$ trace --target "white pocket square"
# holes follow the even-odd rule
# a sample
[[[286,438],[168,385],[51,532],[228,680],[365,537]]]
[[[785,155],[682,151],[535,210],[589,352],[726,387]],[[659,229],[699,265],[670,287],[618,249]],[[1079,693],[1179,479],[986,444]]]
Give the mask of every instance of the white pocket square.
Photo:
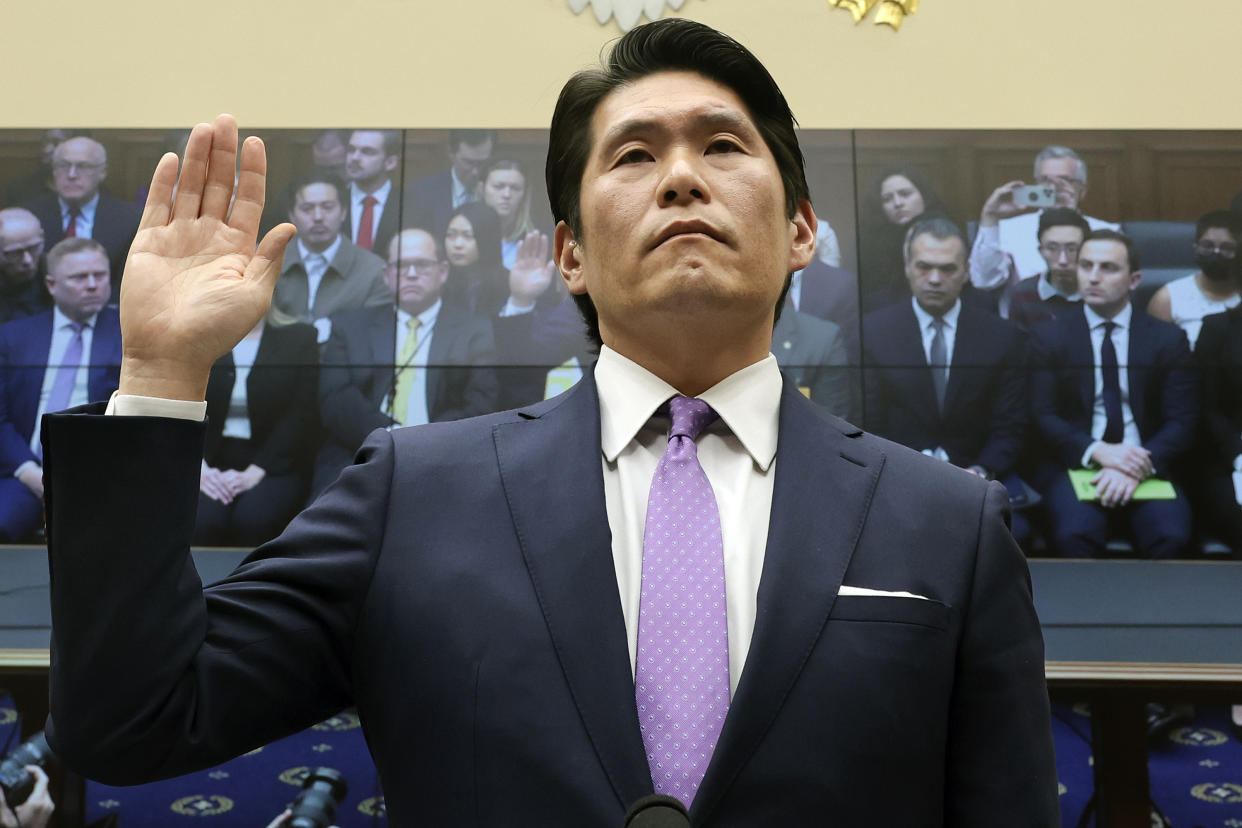
[[[872,596],[887,597],[910,598],[921,600],[929,600],[924,596],[905,591],[887,591],[846,585],[842,585],[839,589],[838,596]]]

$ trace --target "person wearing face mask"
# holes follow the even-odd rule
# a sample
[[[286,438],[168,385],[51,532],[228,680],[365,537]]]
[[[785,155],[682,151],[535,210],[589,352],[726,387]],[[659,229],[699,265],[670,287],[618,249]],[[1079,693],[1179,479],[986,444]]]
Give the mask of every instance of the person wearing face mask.
[[[1147,307],[1148,314],[1160,319],[1176,323],[1186,332],[1191,348],[1195,349],[1204,317],[1237,307],[1242,299],[1235,276],[1235,263],[1242,234],[1242,221],[1228,210],[1215,210],[1202,215],[1196,223],[1195,259],[1198,272],[1169,282],[1154,293]]]

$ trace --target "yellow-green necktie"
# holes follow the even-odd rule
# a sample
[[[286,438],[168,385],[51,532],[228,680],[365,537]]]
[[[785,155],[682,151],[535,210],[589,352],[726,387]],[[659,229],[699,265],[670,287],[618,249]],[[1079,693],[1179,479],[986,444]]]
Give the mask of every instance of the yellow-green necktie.
[[[408,404],[417,369],[412,363],[418,346],[418,330],[421,322],[416,316],[409,319],[407,337],[398,356],[399,366],[393,394],[393,419],[402,425],[406,423]]]

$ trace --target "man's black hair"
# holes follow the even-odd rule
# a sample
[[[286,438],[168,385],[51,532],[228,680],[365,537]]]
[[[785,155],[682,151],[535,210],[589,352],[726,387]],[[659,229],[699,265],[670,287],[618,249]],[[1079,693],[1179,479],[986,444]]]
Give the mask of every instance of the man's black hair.
[[[1085,218],[1077,211],[1071,208],[1063,207],[1053,207],[1044,210],[1040,217],[1037,232],[1037,240],[1041,241],[1045,232],[1053,227],[1068,226],[1076,227],[1082,231],[1084,238],[1091,233],[1091,228]]]
[[[1196,243],[1201,239],[1208,229],[1225,229],[1234,237],[1235,241],[1242,241],[1242,217],[1229,210],[1212,210],[1199,217],[1196,223],[1195,236]]]
[[[803,157],[795,132],[796,122],[782,92],[761,62],[736,40],[701,23],[673,18],[638,26],[618,40],[600,67],[579,71],[568,80],[560,93],[551,123],[545,177],[554,222],[565,221],[579,244],[583,244],[580,205],[581,181],[592,149],[591,120],[599,104],[614,90],[653,74],[670,71],[691,71],[733,90],[745,105],[760,134],[775,159],[784,187],[787,216],[793,218],[801,201],[810,199]],[[597,345],[601,344],[597,312],[588,294],[573,297],[588,327],[588,337]],[[788,278],[775,308],[778,319],[789,287]]]

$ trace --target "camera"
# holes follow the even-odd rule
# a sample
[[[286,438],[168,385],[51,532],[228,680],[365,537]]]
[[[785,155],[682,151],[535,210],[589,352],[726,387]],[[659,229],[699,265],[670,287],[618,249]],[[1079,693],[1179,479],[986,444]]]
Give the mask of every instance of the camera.
[[[1032,207],[1041,208],[1054,206],[1056,202],[1056,186],[1039,184],[1037,185],[1025,185],[1016,189],[1013,194],[1014,203],[1021,207]]]
[[[25,802],[29,797],[35,785],[34,776],[24,768],[29,765],[44,767],[52,756],[51,752],[43,732],[39,732],[19,746],[0,762],[0,788],[3,792],[6,803],[12,808]]]
[[[333,768],[320,767],[306,777],[302,784],[302,790],[289,808],[293,816],[288,824],[293,828],[328,828],[333,824],[337,808],[347,795],[348,787],[343,774]]]

